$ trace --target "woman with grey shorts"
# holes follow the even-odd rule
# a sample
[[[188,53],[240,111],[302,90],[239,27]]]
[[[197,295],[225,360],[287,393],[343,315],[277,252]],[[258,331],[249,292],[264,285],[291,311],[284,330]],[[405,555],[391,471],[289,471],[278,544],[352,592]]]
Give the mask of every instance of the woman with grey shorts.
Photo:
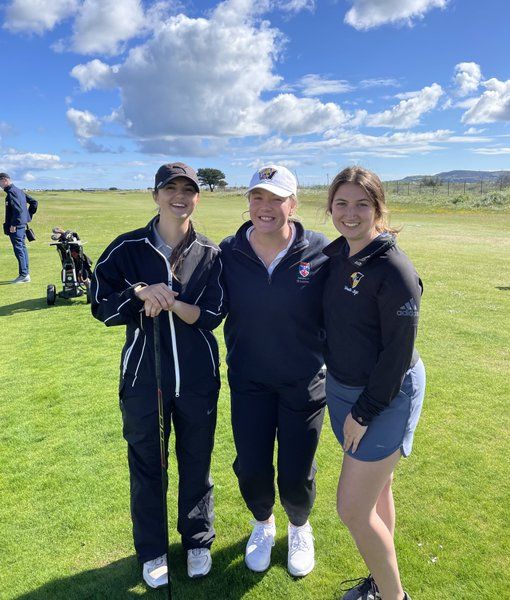
[[[326,386],[328,408],[334,433],[345,451],[337,492],[337,509],[340,517],[349,529],[370,572],[369,576],[360,580],[343,596],[343,600],[411,600],[401,585],[394,543],[395,510],[391,488],[393,472],[401,456],[408,456],[411,451],[414,431],[420,416],[425,388],[425,371],[414,345],[417,330],[422,284],[411,262],[395,243],[397,231],[387,226],[384,190],[380,180],[374,173],[359,167],[343,169],[334,179],[328,192],[328,210],[336,229],[343,235],[323,250],[330,258],[330,272],[324,295],[324,310],[327,338],[325,358],[328,371]]]

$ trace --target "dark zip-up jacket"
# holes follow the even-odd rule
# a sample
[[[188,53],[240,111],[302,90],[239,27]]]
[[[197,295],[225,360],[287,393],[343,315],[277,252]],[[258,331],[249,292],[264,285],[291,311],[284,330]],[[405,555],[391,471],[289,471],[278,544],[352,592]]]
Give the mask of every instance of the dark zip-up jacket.
[[[386,408],[399,391],[406,371],[418,361],[418,354],[413,347],[417,331],[420,301],[423,288],[422,283],[410,260],[396,245],[395,238],[388,234],[382,234],[357,254],[349,257],[349,245],[343,236],[331,243],[323,252],[330,257],[330,272],[324,291],[324,311],[327,339],[325,357],[328,370],[334,377],[347,386],[365,386],[364,390],[353,407],[352,414],[357,421],[365,425]]]
[[[247,229],[253,224],[247,221],[234,236],[228,237],[221,244],[228,313],[224,327],[227,350],[227,363],[231,372],[238,377],[262,383],[277,384],[291,382],[300,378],[313,377],[324,363],[323,356],[324,324],[322,316],[321,297],[326,276],[328,260],[322,251],[328,242],[324,235],[311,231],[305,231],[300,223],[295,222],[296,236],[287,253],[277,265],[270,277],[265,266],[255,253],[246,237]]]
[[[161,311],[160,316],[163,391],[177,396],[188,390],[208,393],[219,387],[219,359],[217,342],[212,332],[220,323],[224,315],[223,288],[220,280],[222,264],[218,247],[201,234],[195,234],[185,253],[185,257],[176,279],[166,258],[157,248],[153,229],[159,217],[155,217],[146,227],[121,235],[108,246],[97,262],[91,283],[92,315],[109,326],[126,324],[126,341],[122,352],[120,370],[120,387],[155,386],[153,319],[145,316],[143,302],[134,295],[134,288],[140,283],[148,284],[165,283],[179,293],[178,300],[199,306],[201,310],[199,319],[192,325],[187,324],[171,312]]]
[[[19,227],[24,227],[27,223],[31,221],[31,216],[28,209],[27,202],[27,197],[24,192],[13,184],[12,184],[3,189],[6,193],[5,204],[5,224],[7,228],[12,226]]]

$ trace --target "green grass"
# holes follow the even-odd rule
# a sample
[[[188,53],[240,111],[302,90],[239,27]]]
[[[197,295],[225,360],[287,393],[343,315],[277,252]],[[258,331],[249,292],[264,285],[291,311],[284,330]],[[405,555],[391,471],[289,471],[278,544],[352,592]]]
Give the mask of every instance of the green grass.
[[[46,284],[58,282],[60,264],[56,251],[47,244],[52,226],[76,229],[88,243],[85,249],[94,261],[109,241],[119,233],[144,224],[155,213],[149,193],[39,193],[40,208],[33,225],[39,240],[30,245],[32,284],[16,286],[0,285],[2,330],[0,388],[0,598],[33,600],[165,597],[165,592],[145,590],[133,552],[129,516],[128,473],[117,398],[117,372],[123,329],[108,329],[92,318],[84,300],[62,301],[49,309],[45,302]],[[425,406],[411,458],[399,464],[394,487],[397,509],[397,545],[403,581],[415,600],[510,598],[508,514],[510,503],[508,379],[510,278],[510,212],[504,207],[497,210],[410,202],[393,204],[392,223],[404,226],[399,240],[424,279],[425,290],[418,346],[427,368],[428,386]],[[213,548],[214,571],[204,581],[187,580],[184,557],[175,533],[175,460],[170,475],[171,558],[176,599],[338,599],[340,581],[366,573],[348,533],[335,515],[335,491],[342,455],[326,421],[318,453],[318,497],[312,517],[316,540],[317,568],[304,580],[294,580],[286,572],[286,522],[280,506],[275,510],[279,528],[272,567],[263,575],[250,574],[243,565],[243,551],[249,530],[249,515],[241,499],[231,467],[235,452],[229,424],[228,386],[223,383],[212,471],[215,480],[217,539]],[[241,221],[246,202],[240,194],[203,194],[195,219],[197,228],[217,242],[235,230]],[[299,211],[306,226],[335,234],[323,217],[323,192],[303,193]],[[0,239],[0,279],[4,281],[16,276],[16,265],[7,237]]]

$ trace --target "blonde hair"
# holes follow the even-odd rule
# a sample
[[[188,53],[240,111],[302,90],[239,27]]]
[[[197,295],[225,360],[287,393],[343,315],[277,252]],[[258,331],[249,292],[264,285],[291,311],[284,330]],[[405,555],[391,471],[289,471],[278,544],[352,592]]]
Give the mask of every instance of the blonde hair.
[[[400,230],[389,226],[388,221],[388,211],[385,198],[385,194],[383,185],[380,179],[376,174],[369,170],[359,166],[354,166],[346,168],[336,175],[330,185],[328,191],[327,207],[326,211],[328,215],[331,214],[332,205],[334,197],[339,187],[346,183],[352,183],[361,187],[374,207],[375,211],[376,219],[375,225],[378,232],[383,233],[390,233],[396,236]]]

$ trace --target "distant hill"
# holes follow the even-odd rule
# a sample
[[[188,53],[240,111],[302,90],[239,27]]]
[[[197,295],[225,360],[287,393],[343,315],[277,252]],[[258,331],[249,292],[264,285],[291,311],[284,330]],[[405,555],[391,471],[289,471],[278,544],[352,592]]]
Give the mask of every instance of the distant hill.
[[[485,181],[497,181],[501,178],[505,177],[510,179],[510,171],[506,170],[498,171],[485,171],[463,170],[452,170],[454,171],[442,172],[432,175],[419,175],[409,176],[402,179],[399,181],[408,182],[417,182],[421,180],[425,177],[433,177],[445,182],[449,181],[452,182],[478,182],[482,179]]]

